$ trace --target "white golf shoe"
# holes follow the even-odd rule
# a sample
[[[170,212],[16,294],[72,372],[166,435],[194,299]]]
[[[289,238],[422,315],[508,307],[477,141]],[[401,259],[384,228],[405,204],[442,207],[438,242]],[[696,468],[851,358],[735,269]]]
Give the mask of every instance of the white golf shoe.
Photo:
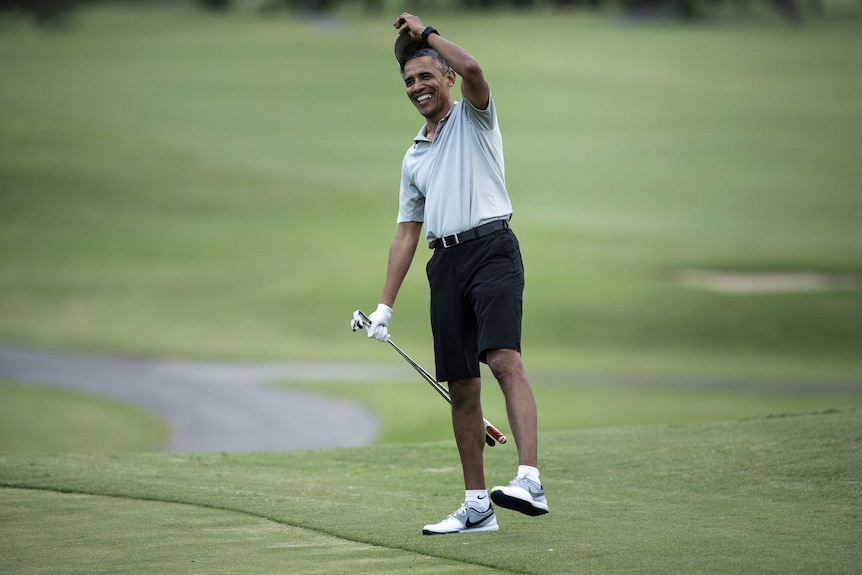
[[[542,485],[535,482],[525,477],[517,477],[506,486],[497,486],[492,489],[490,495],[493,502],[498,506],[517,511],[530,516],[536,516],[548,513],[548,505]]]
[[[461,507],[442,521],[436,524],[426,525],[423,529],[423,535],[431,535],[457,533],[485,532],[496,531],[499,529],[494,512],[493,506],[489,506],[488,510],[484,512],[479,512],[469,507],[464,503]]]

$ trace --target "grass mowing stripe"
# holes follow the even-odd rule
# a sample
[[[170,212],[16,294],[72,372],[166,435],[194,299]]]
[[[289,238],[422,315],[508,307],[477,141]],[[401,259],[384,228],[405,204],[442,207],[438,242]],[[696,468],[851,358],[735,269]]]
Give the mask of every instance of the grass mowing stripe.
[[[73,531],[72,538],[109,538],[111,546],[122,544],[137,546],[150,536],[141,537],[141,520],[160,521],[152,516],[160,507],[169,506],[198,510],[189,519],[190,524],[201,513],[211,513],[210,527],[214,523],[219,526],[219,514],[244,515],[251,519],[275,523],[291,531],[295,530],[320,539],[318,543],[325,554],[342,552],[345,542],[365,549],[359,567],[352,563],[350,572],[358,574],[366,573],[399,572],[403,568],[409,568],[411,573],[423,573],[427,569],[436,574],[482,573],[491,572],[504,575],[517,572],[454,558],[448,559],[398,546],[371,544],[319,528],[297,525],[276,516],[250,512],[238,507],[225,507],[202,502],[194,503],[178,500],[120,495],[106,495],[87,491],[24,487],[11,485],[0,488],[0,500],[13,499],[16,492],[30,493],[29,501],[12,501],[10,505],[17,513],[0,510],[0,534],[6,526],[15,535],[8,538],[11,543],[18,543],[15,539],[30,539],[21,533],[27,530],[44,534],[46,528],[57,536],[57,514],[54,506],[49,510],[20,511],[22,507],[39,505],[31,499],[38,499],[40,494],[52,494],[72,498],[86,498],[103,499],[115,504],[111,510],[94,512],[91,505],[77,513],[78,517],[67,521],[66,529]],[[101,556],[93,557],[92,541],[87,540],[86,551],[91,560],[81,559],[80,569],[71,568],[66,557],[63,561],[63,573],[75,572],[88,573],[116,573],[117,565]],[[291,555],[291,566],[288,571],[283,564],[276,565],[274,573],[332,573],[337,571],[331,563],[321,566],[319,556],[312,558],[313,565],[297,564]],[[24,545],[11,545],[6,563],[20,561],[37,573],[42,573],[54,563],[32,563],[33,553],[27,553],[28,542]],[[225,573],[236,573],[237,566],[243,562],[243,554],[232,553],[213,562]],[[85,534],[81,525],[90,525],[99,521],[100,515],[115,522],[113,528],[100,529]],[[184,536],[181,545],[185,555],[204,544],[197,541],[199,534],[193,533],[191,537]],[[368,548],[393,552],[395,557],[382,557],[369,566]],[[136,514],[124,510],[118,501],[123,501],[132,506],[139,504],[153,504],[155,509],[147,507]],[[154,568],[153,561],[141,559],[139,568],[131,572],[151,573]],[[249,573],[269,572],[268,561],[258,561]],[[166,535],[158,525],[159,532],[151,537],[162,538]],[[52,545],[63,547],[65,542],[55,540]],[[161,561],[169,562],[175,559],[166,555]],[[70,534],[60,534],[61,539],[69,538]],[[213,572],[211,566],[202,572]],[[213,543],[207,539],[206,546],[210,547]],[[0,557],[0,568],[5,563]],[[241,547],[248,542],[243,538]],[[130,561],[126,556],[124,565]]]
[[[385,572],[404,572],[432,574],[500,572],[393,549],[359,543],[270,520],[246,513],[195,505],[42,490],[0,489],[0,534],[4,551],[0,559],[0,572],[21,574],[36,573],[253,573],[257,575],[285,573],[328,574],[342,572],[370,575]]]
[[[499,511],[500,533],[453,537],[422,537],[421,526],[454,510],[462,497],[457,457],[451,442],[281,453],[86,455],[3,455],[0,459],[0,485],[79,491],[228,508],[362,542],[524,573],[588,572],[593,573],[816,573],[853,571],[862,561],[860,516],[862,508],[858,471],[862,466],[862,410],[832,412],[714,424],[612,428],[541,434],[542,470],[552,513],[537,519]],[[491,483],[508,481],[516,464],[514,450],[487,450],[486,465]]]

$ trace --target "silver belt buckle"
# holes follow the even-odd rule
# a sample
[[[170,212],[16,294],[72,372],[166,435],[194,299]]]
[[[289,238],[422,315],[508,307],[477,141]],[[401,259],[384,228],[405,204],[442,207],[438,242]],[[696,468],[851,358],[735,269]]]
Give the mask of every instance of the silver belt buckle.
[[[458,234],[453,234],[455,241],[453,244],[447,244],[446,237],[442,238],[443,247],[445,248],[452,247],[459,244],[460,242],[458,236]]]

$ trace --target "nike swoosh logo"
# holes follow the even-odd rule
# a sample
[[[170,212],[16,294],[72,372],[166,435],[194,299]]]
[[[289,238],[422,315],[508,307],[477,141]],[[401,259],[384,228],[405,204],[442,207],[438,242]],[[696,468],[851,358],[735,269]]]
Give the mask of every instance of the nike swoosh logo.
[[[489,514],[480,520],[476,522],[472,522],[469,518],[466,520],[465,527],[469,529],[480,525],[488,520],[493,517],[493,513],[489,513]]]

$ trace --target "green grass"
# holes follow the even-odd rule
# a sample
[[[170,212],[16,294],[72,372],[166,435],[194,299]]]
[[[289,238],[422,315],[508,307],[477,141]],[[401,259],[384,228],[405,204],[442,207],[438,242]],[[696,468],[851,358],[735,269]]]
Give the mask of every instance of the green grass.
[[[251,358],[378,359],[344,329],[355,307],[372,308],[378,297],[394,223],[400,159],[420,120],[406,100],[391,57],[391,18],[348,17],[323,21],[283,17],[265,20],[247,10],[221,17],[204,17],[182,5],[151,7],[108,5],[79,13],[65,32],[50,33],[14,19],[3,23],[0,50],[0,338],[77,350],[116,350],[137,354]],[[572,12],[530,14],[434,14],[434,24],[475,52],[491,80],[507,147],[507,174],[527,269],[524,352],[533,367],[646,370],[853,379],[862,375],[862,290],[808,294],[727,296],[683,287],[673,279],[680,268],[809,269],[862,274],[858,148],[862,145],[862,81],[855,56],[862,48],[861,21],[826,18],[795,28],[761,17],[731,25],[635,24]],[[428,254],[421,249],[398,302],[392,329],[406,349],[429,348],[427,293],[422,266]]]
[[[5,573],[203,573],[244,573],[253,574],[312,573],[325,575],[340,571],[355,573],[405,572],[430,573],[476,573],[475,566],[350,541],[240,512],[228,512],[203,506],[43,491],[2,489],[0,495],[4,510],[0,528],[11,554],[0,560]],[[44,517],[52,517],[47,526]]]
[[[858,469],[862,468],[858,383],[862,378],[862,293],[859,289],[806,294],[728,296],[683,287],[674,279],[680,269],[814,270],[862,275],[862,199],[857,190],[862,174],[862,77],[857,73],[862,20],[826,18],[793,29],[765,17],[688,26],[635,23],[548,10],[530,14],[434,14],[433,24],[474,52],[490,77],[506,142],[507,174],[528,274],[524,351],[540,405],[541,469],[553,512],[535,520],[500,511],[501,532],[473,537],[422,538],[421,526],[453,510],[460,500],[460,473],[445,406],[419,379],[392,383],[322,383],[303,387],[358,399],[378,409],[384,428],[379,446],[282,453],[124,454],[154,447],[167,435],[161,421],[114,402],[49,388],[0,384],[0,570],[4,573],[635,573],[858,573],[862,564]],[[393,65],[391,18],[261,19],[248,10],[207,18],[183,5],[105,5],[78,13],[67,30],[49,32],[12,18],[0,26],[0,339],[70,350],[199,357],[396,362],[388,348],[369,344],[346,329],[349,313],[375,304],[393,231],[400,158],[419,125]],[[422,249],[400,295],[391,331],[417,359],[430,349]],[[506,482],[517,463],[512,445],[486,451],[489,482]],[[797,380],[843,381],[852,394],[793,393]],[[747,393],[732,392],[680,374],[721,375],[753,383]],[[507,428],[499,392],[487,384],[485,412],[500,428]],[[741,418],[824,410],[806,415]]]
[[[748,383],[748,391],[723,387],[706,389],[693,381],[676,388],[665,387],[667,383],[637,385],[624,380],[603,384],[583,384],[578,381],[561,382],[539,378],[532,380],[539,411],[539,429],[541,433],[568,430],[659,424],[676,424],[730,421],[743,418],[816,411],[839,408],[862,408],[862,396],[851,392],[841,395],[820,395],[814,387],[807,393],[783,392],[779,389],[752,388],[756,384]],[[286,387],[354,399],[364,404],[378,416],[381,430],[377,442],[385,444],[444,440],[452,437],[449,407],[419,377],[413,382],[316,382],[312,384],[285,384]],[[483,389],[483,408],[486,417],[503,432],[511,436],[502,394],[492,378],[488,378]]]
[[[96,453],[111,453],[154,450],[166,443],[170,435],[169,426],[159,417],[146,410],[100,396],[88,395],[77,390],[52,387],[35,387],[0,379],[0,452],[55,452],[84,451]]]
[[[359,575],[390,572],[451,573],[484,572],[545,574],[558,573],[857,573],[862,562],[859,481],[862,411],[845,411],[710,424],[596,429],[543,434],[542,475],[551,507],[551,514],[536,519],[499,511],[500,532],[467,536],[422,537],[421,526],[454,508],[459,500],[457,457],[451,441],[286,453],[77,455],[0,455],[0,529],[4,550],[0,559],[2,572],[125,573],[177,572],[198,573],[328,573],[345,570]],[[494,450],[486,455],[491,482],[507,481],[515,462],[512,450]]]

